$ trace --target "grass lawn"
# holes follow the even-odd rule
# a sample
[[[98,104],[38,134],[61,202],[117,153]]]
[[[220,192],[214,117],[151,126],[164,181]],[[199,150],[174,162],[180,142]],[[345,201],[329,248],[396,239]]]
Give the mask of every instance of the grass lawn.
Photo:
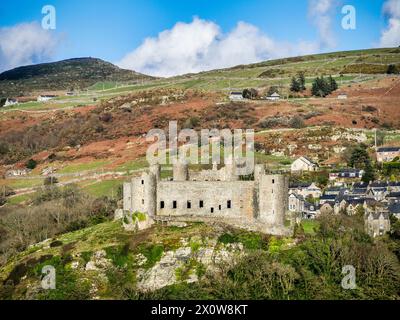
[[[101,161],[95,161],[87,163],[73,164],[67,166],[59,170],[58,173],[74,173],[84,171],[93,170],[98,169],[105,166],[105,165],[109,164],[109,161],[99,160]]]
[[[301,224],[303,228],[305,233],[308,234],[312,235],[315,234],[316,230],[317,230],[319,225],[317,221],[311,220],[303,220],[301,223]]]
[[[43,185],[43,183],[44,179],[3,179],[1,180],[0,181],[0,186],[5,185],[6,185],[14,189],[18,189],[35,187]]]
[[[115,197],[117,196],[118,188],[122,185],[124,180],[122,179],[113,179],[111,180],[106,180],[92,184],[83,187],[83,190],[92,195],[96,197],[107,196],[116,198]]]
[[[21,195],[15,196],[7,199],[7,203],[11,205],[17,205],[29,200],[30,200],[33,194],[23,194]]]
[[[148,167],[148,163],[146,159],[145,158],[141,158],[136,160],[130,161],[116,167],[115,171],[120,172],[125,171],[136,170]]]

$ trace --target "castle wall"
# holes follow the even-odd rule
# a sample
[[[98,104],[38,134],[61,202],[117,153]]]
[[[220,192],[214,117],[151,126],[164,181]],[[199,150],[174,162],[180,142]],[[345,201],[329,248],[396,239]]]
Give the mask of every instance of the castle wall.
[[[254,209],[254,181],[160,181],[157,186],[157,215],[169,215],[173,216],[186,215],[195,215],[204,216],[244,218],[253,219]],[[188,202],[190,202],[190,208],[188,208]],[[200,200],[203,206],[201,208]],[[176,205],[174,209],[174,201]]]

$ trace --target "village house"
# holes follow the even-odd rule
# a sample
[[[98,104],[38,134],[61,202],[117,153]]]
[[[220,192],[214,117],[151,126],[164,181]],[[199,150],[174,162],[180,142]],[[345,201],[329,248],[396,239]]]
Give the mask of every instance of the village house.
[[[232,101],[240,101],[244,100],[242,92],[230,92],[229,99]]]
[[[322,204],[320,204],[319,210],[320,214],[332,214],[334,211],[334,202],[326,202]]]
[[[7,98],[5,102],[4,107],[5,107],[18,104],[18,100],[11,98]]]
[[[306,219],[315,219],[318,215],[319,211],[319,207],[318,204],[311,203],[309,202],[305,202],[304,205],[304,209],[302,213],[303,218]]]
[[[290,212],[300,213],[304,211],[304,202],[305,204],[304,198],[300,195],[293,193],[292,192],[289,196],[289,198],[288,202],[289,208],[288,208]]]
[[[337,97],[337,99],[342,100],[344,100],[348,98],[347,94],[343,93],[339,93]]]
[[[321,197],[322,195],[322,191],[314,182],[310,184],[292,184],[289,191],[290,193],[294,193],[303,196],[304,199],[308,198],[306,197],[311,197],[315,199]]]
[[[400,157],[400,147],[380,147],[382,148],[378,148],[376,153],[377,161],[380,162],[389,162],[393,160],[394,158],[399,157]]]
[[[46,102],[53,99],[57,97],[56,95],[39,95],[37,99],[37,102]]]
[[[390,224],[389,213],[384,211],[378,210],[376,211],[368,211],[365,215],[365,230],[370,236],[374,237],[381,236],[390,231]]]
[[[329,195],[326,194],[322,195],[319,199],[319,204],[322,205],[326,203],[329,203],[334,204],[335,201],[337,196],[335,195]]]
[[[337,185],[350,184],[355,182],[356,181],[361,179],[365,171],[356,169],[349,168],[347,169],[343,169],[329,173],[329,180]]]
[[[267,100],[272,101],[276,101],[280,100],[280,95],[276,92],[274,92],[274,93],[266,97]]]
[[[294,161],[291,165],[291,171],[292,173],[306,171],[317,171],[319,167],[318,164],[309,159],[309,158],[302,156]]]
[[[26,176],[31,171],[28,169],[12,169],[14,170],[9,170],[7,171],[5,176],[7,177],[11,177]]]
[[[387,182],[375,181],[377,182],[371,182],[368,186],[367,197],[375,199],[376,201],[380,201],[384,200],[387,195],[388,194],[389,194],[388,190],[388,186],[389,186]]]
[[[390,192],[386,195],[385,199],[386,199],[388,204],[396,203],[400,203],[400,192]]]
[[[388,210],[390,214],[392,214],[398,219],[400,219],[400,202],[396,202],[394,203],[393,203],[388,206]]]

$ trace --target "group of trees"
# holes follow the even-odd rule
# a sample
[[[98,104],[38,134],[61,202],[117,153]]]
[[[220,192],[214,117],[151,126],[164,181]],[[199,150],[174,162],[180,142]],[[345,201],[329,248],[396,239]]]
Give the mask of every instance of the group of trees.
[[[395,66],[397,65],[391,64],[388,66],[387,73],[388,74],[398,74],[399,72],[398,68]]]
[[[305,90],[306,90],[305,83],[305,77],[303,72],[299,72],[296,77],[292,77],[291,82],[290,90],[293,92],[301,92]]]
[[[106,197],[100,198],[94,198],[84,193],[76,185],[71,185],[61,188],[54,186],[45,186],[38,192],[34,198],[31,206],[0,208],[0,265],[6,262],[10,256],[14,255],[24,250],[30,245],[52,237],[61,233],[72,231],[111,219],[117,206],[116,200],[113,200]]]
[[[313,96],[324,97],[328,95],[339,88],[338,87],[336,80],[331,76],[330,75],[327,79],[322,76],[321,77],[317,77],[313,82],[311,91]]]
[[[364,170],[364,174],[361,180],[367,183],[371,181],[375,180],[375,171],[370,157],[367,150],[367,146],[363,144],[352,146],[348,148],[344,156],[347,163],[349,167],[355,168],[360,170]]]
[[[247,89],[248,88],[244,89],[242,94],[243,98],[248,99],[256,99],[258,96],[258,91],[255,89],[253,88]]]

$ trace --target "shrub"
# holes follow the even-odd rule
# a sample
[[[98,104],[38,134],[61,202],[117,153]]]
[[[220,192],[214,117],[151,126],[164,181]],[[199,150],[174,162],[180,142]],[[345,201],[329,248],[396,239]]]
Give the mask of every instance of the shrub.
[[[32,170],[36,168],[37,164],[37,163],[34,159],[30,159],[26,162],[25,166],[27,166],[25,167]]]
[[[290,127],[298,129],[306,127],[305,126],[304,120],[301,117],[297,116],[292,117],[289,122]]]

